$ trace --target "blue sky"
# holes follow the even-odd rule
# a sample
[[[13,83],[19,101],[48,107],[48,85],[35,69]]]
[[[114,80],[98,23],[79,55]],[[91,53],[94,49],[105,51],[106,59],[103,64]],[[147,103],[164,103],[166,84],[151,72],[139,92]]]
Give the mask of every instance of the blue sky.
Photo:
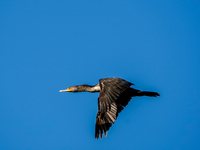
[[[139,149],[143,150],[194,149],[200,149],[200,98],[199,94],[200,88],[200,12],[200,1],[181,1],[173,0],[163,1],[96,1],[92,0],[84,1],[33,1],[0,1],[0,67],[1,71],[0,88],[0,150],[32,150],[47,149],[52,150],[57,149],[61,150],[74,149]],[[59,90],[73,85],[86,84],[96,85],[99,79],[105,77],[121,77],[135,84],[135,88],[142,90],[157,91],[162,95],[158,98],[144,97],[134,97],[127,107],[120,114],[116,122],[110,129],[107,137],[100,140],[94,138],[95,119],[97,110],[98,93],[59,93]]]

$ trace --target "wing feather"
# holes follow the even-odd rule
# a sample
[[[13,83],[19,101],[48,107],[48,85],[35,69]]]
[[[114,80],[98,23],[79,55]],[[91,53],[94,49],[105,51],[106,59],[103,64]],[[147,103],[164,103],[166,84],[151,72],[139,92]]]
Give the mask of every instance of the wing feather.
[[[135,89],[129,88],[126,90],[121,94],[119,96],[114,102],[110,104],[110,109],[107,108],[106,112],[102,112],[99,107],[97,114],[96,120],[95,131],[95,138],[99,139],[99,135],[102,138],[104,132],[105,136],[107,136],[107,132],[112,125],[113,124],[114,124],[118,116],[118,115],[124,108],[128,103],[133,95],[132,93],[134,93]]]
[[[103,137],[103,132],[107,137],[107,133],[109,129],[115,122],[119,114],[129,102],[132,96],[145,96],[143,95],[149,96],[159,96],[159,94],[155,92],[150,92],[140,91],[129,87],[133,84],[120,78],[106,78],[104,79],[99,80],[100,90],[100,94],[98,100],[98,110],[96,118],[95,133],[95,138]]]
[[[100,79],[99,81],[100,89],[100,94],[98,99],[99,109],[101,113],[103,113],[107,112],[108,107],[109,109],[110,111],[111,105],[112,103],[116,102],[116,101],[120,95],[122,93],[132,85],[134,85],[133,84],[123,79],[119,78],[106,78],[104,79]]]

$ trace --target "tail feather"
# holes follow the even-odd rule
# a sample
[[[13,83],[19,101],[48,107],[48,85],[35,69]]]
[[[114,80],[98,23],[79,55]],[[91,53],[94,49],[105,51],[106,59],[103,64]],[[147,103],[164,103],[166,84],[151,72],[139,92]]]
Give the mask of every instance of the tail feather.
[[[160,94],[156,92],[143,91],[139,91],[138,94],[138,96],[146,96],[155,97],[160,96]]]

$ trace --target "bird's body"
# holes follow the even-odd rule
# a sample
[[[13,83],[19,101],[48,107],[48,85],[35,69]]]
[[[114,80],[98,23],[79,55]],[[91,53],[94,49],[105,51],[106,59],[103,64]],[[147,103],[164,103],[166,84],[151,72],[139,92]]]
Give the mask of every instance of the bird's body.
[[[117,118],[118,115],[124,108],[128,103],[130,101],[131,97],[138,96],[150,96],[155,97],[160,95],[156,92],[152,92],[142,91],[129,87],[133,84],[123,79],[119,78],[104,78],[99,80],[99,83],[94,86],[84,85],[72,86],[68,88],[65,90],[60,90],[60,92],[86,92],[84,91],[91,92],[100,92],[98,100],[98,110],[96,118],[95,133],[95,138],[99,139],[99,135],[100,135],[102,139],[103,136],[103,131],[106,137],[107,136],[107,132]]]

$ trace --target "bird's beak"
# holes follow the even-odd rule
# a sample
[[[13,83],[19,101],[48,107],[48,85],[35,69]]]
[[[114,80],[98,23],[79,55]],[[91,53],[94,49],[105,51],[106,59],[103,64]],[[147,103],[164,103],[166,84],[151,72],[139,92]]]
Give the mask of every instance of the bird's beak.
[[[64,90],[60,90],[59,92],[72,92],[72,89],[68,88]]]

